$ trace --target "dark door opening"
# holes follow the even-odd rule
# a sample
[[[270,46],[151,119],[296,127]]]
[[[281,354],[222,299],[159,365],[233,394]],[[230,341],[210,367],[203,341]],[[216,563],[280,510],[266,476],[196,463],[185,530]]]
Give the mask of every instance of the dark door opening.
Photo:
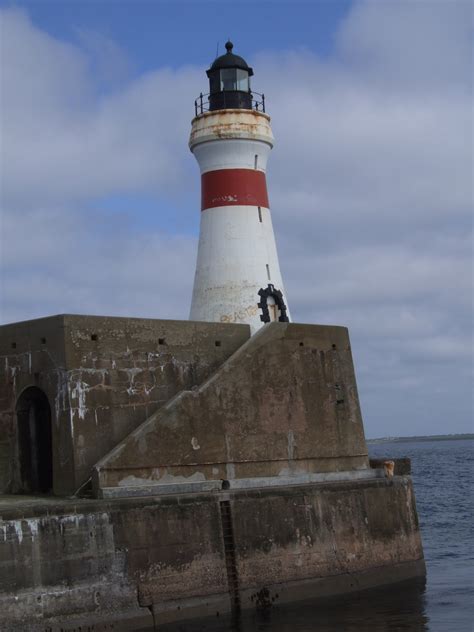
[[[28,387],[19,397],[16,408],[19,464],[19,483],[17,491],[21,493],[51,493],[53,484],[51,409],[47,397],[43,391],[36,387]]]

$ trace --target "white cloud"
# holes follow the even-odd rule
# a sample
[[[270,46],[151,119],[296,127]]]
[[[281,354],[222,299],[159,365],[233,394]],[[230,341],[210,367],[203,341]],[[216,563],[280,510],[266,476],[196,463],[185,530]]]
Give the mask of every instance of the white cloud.
[[[385,91],[395,89],[397,94],[401,88],[412,93],[419,92],[424,95],[431,88],[437,94],[443,85],[455,91],[469,89],[469,76],[471,53],[472,4],[465,0],[421,2],[416,0],[399,0],[395,2],[379,2],[375,0],[363,0],[355,5],[339,32],[338,41],[339,54],[343,62],[351,71],[364,76]]]
[[[86,70],[90,64],[90,45],[86,49],[54,40],[34,27],[23,12],[7,10],[2,12],[2,96],[1,109],[3,152],[3,197],[6,204],[25,205],[47,202],[53,204],[82,200],[124,191],[161,191],[180,186],[185,176],[182,156],[186,151],[185,143],[189,128],[189,91],[198,92],[199,72],[185,68],[173,73],[165,68],[135,79],[120,90],[103,94],[94,92],[93,72],[87,75]],[[177,139],[183,139],[179,151]]]
[[[369,2],[357,2],[337,34],[334,55],[323,60],[304,50],[261,54],[251,61],[256,71],[254,87],[265,92],[277,142],[269,167],[270,194],[283,271],[294,317],[302,321],[346,324],[350,326],[368,435],[443,432],[443,423],[449,415],[452,431],[466,429],[469,413],[466,397],[470,349],[472,278],[471,267],[472,133],[469,19],[469,3]],[[2,91],[0,117],[2,140],[2,197],[3,321],[22,319],[60,312],[83,312],[186,318],[193,278],[199,203],[196,198],[194,226],[169,233],[134,204],[120,214],[101,204],[107,196],[146,194],[156,201],[156,215],[163,217],[166,204],[177,205],[184,191],[197,186],[198,172],[186,147],[194,96],[206,87],[203,68],[160,69],[137,77],[125,53],[109,38],[98,32],[79,32],[77,44],[62,42],[37,29],[23,11],[2,10]],[[432,403],[420,407],[419,398]]]
[[[59,313],[75,313],[172,318],[188,318],[192,276],[188,273],[194,266],[196,250],[195,238],[153,232],[148,234],[135,233],[129,221],[96,211],[87,216],[73,208],[49,210],[37,209],[7,218],[3,230],[12,239],[3,243],[4,267],[9,273],[3,276],[3,295],[7,300],[3,306],[5,321],[30,318]],[[101,224],[106,228],[106,235],[94,233]]]
[[[82,48],[88,53],[89,63],[89,70],[95,75],[98,89],[118,87],[126,81],[131,79],[132,64],[125,51],[120,48],[114,40],[99,32],[89,29],[76,29],[78,39]]]

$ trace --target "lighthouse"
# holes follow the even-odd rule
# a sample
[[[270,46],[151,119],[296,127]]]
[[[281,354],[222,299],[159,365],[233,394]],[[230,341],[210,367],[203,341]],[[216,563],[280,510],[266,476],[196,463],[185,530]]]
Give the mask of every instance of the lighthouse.
[[[215,60],[207,72],[209,80],[209,93],[196,99],[189,146],[199,165],[201,176],[201,216],[199,244],[190,316],[191,320],[250,324],[252,334],[266,323],[274,321],[290,322],[290,315],[281,275],[271,216],[266,181],[266,165],[274,140],[263,96],[251,90],[250,82],[253,72],[243,58],[233,53],[233,45],[230,41],[226,43],[226,53]]]

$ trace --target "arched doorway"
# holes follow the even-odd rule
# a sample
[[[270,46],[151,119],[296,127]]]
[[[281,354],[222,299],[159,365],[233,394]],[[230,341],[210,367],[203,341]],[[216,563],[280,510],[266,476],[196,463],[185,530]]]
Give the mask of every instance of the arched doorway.
[[[51,409],[47,397],[43,391],[37,387],[30,387],[23,391],[17,402],[16,408],[19,465],[17,493],[51,493],[53,484]]]

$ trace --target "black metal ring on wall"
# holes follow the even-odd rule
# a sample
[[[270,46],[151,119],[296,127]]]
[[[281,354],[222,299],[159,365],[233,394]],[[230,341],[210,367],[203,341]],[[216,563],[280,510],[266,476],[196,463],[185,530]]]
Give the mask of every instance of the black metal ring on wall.
[[[262,314],[260,316],[260,320],[265,323],[271,322],[268,306],[268,298],[271,297],[275,300],[275,303],[280,311],[280,315],[277,322],[289,322],[289,319],[287,315],[287,308],[283,298],[282,292],[274,287],[272,284],[268,284],[266,289],[261,288],[258,293],[261,298],[260,301],[257,305],[262,310]]]

